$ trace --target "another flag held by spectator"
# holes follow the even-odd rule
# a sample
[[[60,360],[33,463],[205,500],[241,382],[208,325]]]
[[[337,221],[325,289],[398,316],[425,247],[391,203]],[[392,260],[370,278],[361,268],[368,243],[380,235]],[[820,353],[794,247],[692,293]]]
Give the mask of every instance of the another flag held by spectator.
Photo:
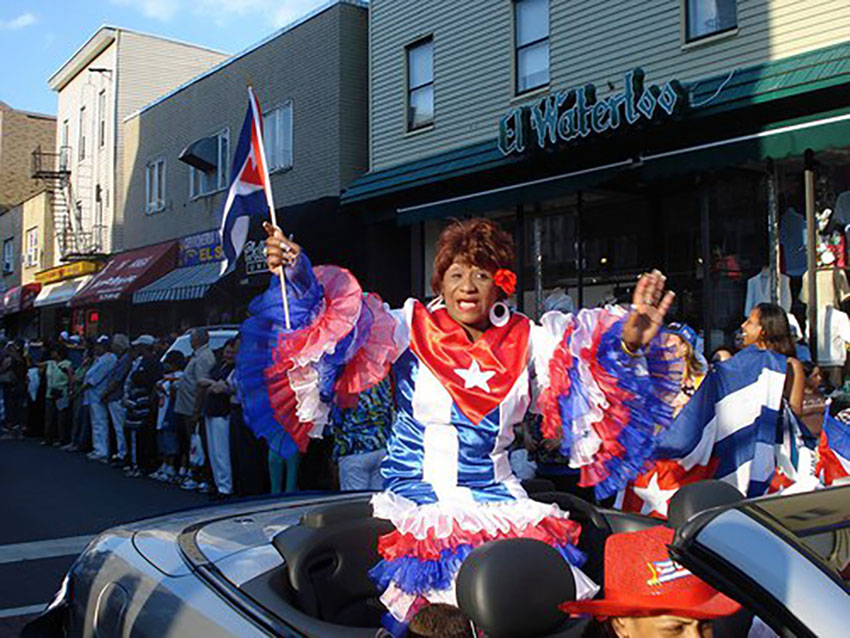
[[[818,458],[816,470],[817,475],[826,486],[850,484],[850,410],[844,409],[833,417],[828,410],[824,416],[824,423],[818,447]]]
[[[255,215],[268,216],[270,212],[269,205],[270,185],[263,143],[262,122],[262,113],[253,90],[249,87],[249,105],[236,147],[232,164],[230,184],[222,215],[221,241],[225,258],[222,264],[221,275],[227,274],[233,270],[246,242],[251,216]]]

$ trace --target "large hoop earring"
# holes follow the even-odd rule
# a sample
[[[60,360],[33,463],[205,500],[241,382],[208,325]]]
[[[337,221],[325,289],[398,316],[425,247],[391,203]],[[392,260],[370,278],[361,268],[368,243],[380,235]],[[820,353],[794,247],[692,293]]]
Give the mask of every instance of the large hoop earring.
[[[492,325],[496,327],[501,327],[507,324],[510,317],[510,309],[503,301],[497,301],[491,307],[489,313],[489,318]]]

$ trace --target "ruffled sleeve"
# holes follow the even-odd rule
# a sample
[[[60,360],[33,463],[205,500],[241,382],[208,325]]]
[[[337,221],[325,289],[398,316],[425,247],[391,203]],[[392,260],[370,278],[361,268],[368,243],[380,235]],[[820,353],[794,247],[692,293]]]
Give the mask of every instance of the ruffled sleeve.
[[[536,408],[543,415],[542,430],[545,438],[561,438],[561,453],[570,459],[570,466],[581,470],[580,486],[594,486],[596,497],[602,499],[612,496],[643,471],[652,454],[658,435],[668,427],[673,417],[672,405],[679,388],[681,365],[672,351],[656,338],[642,357],[631,356],[622,349],[621,340],[626,311],[618,306],[604,309],[582,310],[576,316],[548,312],[532,332],[532,362],[535,374]]]
[[[311,437],[320,437],[329,417],[331,406],[350,407],[356,404],[359,393],[377,384],[386,377],[398,351],[395,340],[396,318],[376,294],[364,295],[358,282],[349,271],[335,266],[312,266],[303,252],[294,267],[287,270],[287,298],[290,312],[291,330],[285,328],[279,277],[273,277],[269,289],[251,303],[249,319],[242,325],[240,350],[237,359],[238,382],[242,393],[245,422],[256,434],[266,439],[270,448],[286,458],[297,450],[304,451]]]

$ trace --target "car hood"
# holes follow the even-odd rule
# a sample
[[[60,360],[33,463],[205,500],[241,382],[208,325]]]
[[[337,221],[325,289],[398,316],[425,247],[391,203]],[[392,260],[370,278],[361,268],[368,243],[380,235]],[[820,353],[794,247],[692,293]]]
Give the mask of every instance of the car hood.
[[[319,504],[362,500],[370,497],[363,494],[336,494],[300,495],[250,500],[184,511],[122,526],[120,530],[131,532],[133,545],[144,558],[160,571],[171,577],[187,576],[192,571],[180,550],[179,541],[182,534],[194,534],[194,542],[206,561],[214,564],[226,572],[236,568],[244,568],[244,561],[281,562],[271,543],[274,536],[291,525],[297,524],[304,513]],[[235,580],[243,580],[235,575]]]

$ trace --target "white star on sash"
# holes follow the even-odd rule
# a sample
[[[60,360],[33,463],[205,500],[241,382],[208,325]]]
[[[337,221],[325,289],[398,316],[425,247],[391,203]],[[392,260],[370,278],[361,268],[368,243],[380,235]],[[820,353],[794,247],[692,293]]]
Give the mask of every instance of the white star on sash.
[[[656,472],[651,478],[646,488],[636,487],[633,488],[634,493],[644,501],[641,510],[641,514],[649,514],[654,511],[666,517],[668,510],[668,501],[678,489],[678,487],[673,489],[661,489],[658,483],[658,475]]]
[[[470,389],[478,387],[489,393],[490,389],[487,381],[497,373],[494,371],[482,371],[477,361],[473,359],[472,363],[469,369],[455,369],[454,372],[464,380],[465,385],[465,389]]]

